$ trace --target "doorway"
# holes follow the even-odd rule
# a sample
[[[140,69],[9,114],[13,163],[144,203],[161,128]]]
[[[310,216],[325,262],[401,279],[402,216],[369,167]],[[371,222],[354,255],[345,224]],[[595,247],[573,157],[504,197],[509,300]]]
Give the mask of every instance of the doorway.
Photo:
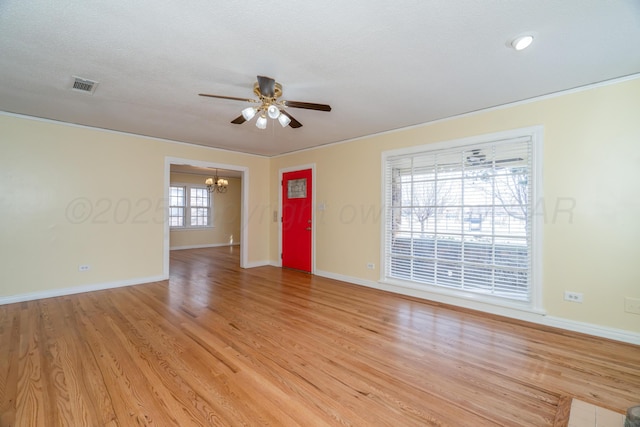
[[[199,169],[205,171],[211,171],[211,176],[218,170],[232,171],[239,177],[240,187],[240,236],[234,236],[234,241],[240,241],[240,253],[239,259],[241,268],[247,268],[248,250],[248,229],[247,225],[248,217],[247,213],[248,201],[248,189],[246,183],[248,180],[248,168],[241,166],[187,159],[170,157],[165,157],[165,163],[164,180],[165,202],[170,200],[169,194],[171,185],[171,171],[172,167]],[[167,279],[169,276],[170,254],[171,245],[169,220],[165,218],[164,242],[163,251],[164,256],[163,263],[163,274]],[[235,242],[228,241],[229,245],[233,245]],[[164,216],[168,215],[168,206]],[[206,177],[202,176],[203,184]]]

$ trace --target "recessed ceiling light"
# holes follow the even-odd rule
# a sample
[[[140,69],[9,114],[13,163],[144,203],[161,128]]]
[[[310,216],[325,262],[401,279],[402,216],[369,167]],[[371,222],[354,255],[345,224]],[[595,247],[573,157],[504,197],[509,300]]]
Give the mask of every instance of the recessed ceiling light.
[[[519,51],[525,49],[530,46],[533,41],[533,36],[529,35],[523,35],[525,36],[520,36],[516,38],[511,42],[511,46],[516,50]]]

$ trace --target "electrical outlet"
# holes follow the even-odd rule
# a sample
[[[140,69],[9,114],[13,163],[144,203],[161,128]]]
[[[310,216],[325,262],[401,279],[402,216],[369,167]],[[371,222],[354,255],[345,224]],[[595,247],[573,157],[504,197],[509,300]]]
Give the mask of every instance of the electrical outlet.
[[[583,295],[584,294],[576,292],[566,291],[564,293],[564,300],[565,300],[573,302],[582,303],[583,301]]]
[[[375,269],[375,264],[373,263],[367,263],[367,269]]]
[[[631,313],[634,314],[640,314],[640,298],[625,297],[625,312]]]
[[[85,272],[90,270],[90,265],[79,265],[78,270],[80,272]]]

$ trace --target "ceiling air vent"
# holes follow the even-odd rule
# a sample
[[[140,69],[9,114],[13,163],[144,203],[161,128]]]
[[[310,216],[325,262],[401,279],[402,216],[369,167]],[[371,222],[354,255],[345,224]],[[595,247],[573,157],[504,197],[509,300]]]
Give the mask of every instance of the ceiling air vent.
[[[72,90],[78,91],[86,93],[93,94],[98,84],[98,82],[74,76],[73,75],[73,81]]]

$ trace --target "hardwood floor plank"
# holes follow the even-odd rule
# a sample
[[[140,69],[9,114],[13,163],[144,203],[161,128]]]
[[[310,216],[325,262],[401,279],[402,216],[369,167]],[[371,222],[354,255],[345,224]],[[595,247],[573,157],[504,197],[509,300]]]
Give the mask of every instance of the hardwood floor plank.
[[[60,326],[65,328],[66,339],[70,346],[70,362],[67,368],[67,372],[73,372],[75,367],[79,366],[83,374],[78,377],[78,385],[77,392],[80,396],[84,396],[89,413],[92,418],[87,419],[87,425],[104,425],[117,424],[117,419],[110,394],[106,387],[102,370],[94,352],[95,348],[90,346],[89,342],[85,339],[87,331],[86,327],[94,313],[90,315],[83,311],[80,304],[70,299],[64,299],[65,314],[65,324]]]
[[[15,425],[16,411],[16,401],[18,390],[18,345],[20,338],[20,319],[19,315],[20,311],[19,304],[8,305],[0,306],[0,426],[11,426]]]
[[[138,302],[146,302],[137,311],[129,313],[123,322],[131,322],[129,327],[138,329],[135,334],[139,341],[140,351],[146,353],[146,357],[155,357],[161,366],[171,366],[171,372],[163,373],[157,372],[159,379],[163,381],[170,377],[171,382],[166,381],[165,386],[181,389],[187,394],[195,397],[198,401],[194,406],[198,408],[209,408],[205,416],[208,422],[212,422],[211,415],[215,413],[232,414],[235,421],[245,424],[258,420],[267,425],[267,419],[261,419],[263,414],[255,413],[237,396],[242,394],[242,390],[236,389],[233,384],[225,381],[224,374],[230,374],[227,364],[217,365],[208,362],[215,360],[200,346],[187,339],[176,325],[180,318],[172,323],[151,308],[150,302],[137,299]],[[152,342],[143,338],[151,335],[159,335],[166,338],[158,342]],[[117,306],[128,306],[124,301],[119,301]],[[186,410],[189,402],[182,402]]]
[[[102,314],[81,319],[85,332],[86,338],[100,368],[105,386],[111,399],[116,418],[121,425],[153,425],[170,423],[174,425],[178,425],[174,415],[167,411],[161,398],[156,397],[157,388],[153,382],[155,378],[147,378],[140,369],[140,365],[146,362],[139,354],[132,357],[131,344],[127,335],[122,331],[123,326],[116,324],[112,318],[113,314],[105,311],[109,306],[101,306],[97,299],[104,299],[107,295],[101,292],[96,295],[82,295],[81,304],[88,304],[95,305]]]
[[[165,418],[177,425],[207,425],[211,422],[222,422],[213,409],[211,403],[204,398],[185,383],[177,371],[180,367],[173,365],[169,354],[160,351],[157,345],[163,340],[151,342],[148,338],[143,323],[131,321],[131,316],[139,316],[141,308],[126,303],[122,300],[121,295],[111,295],[98,303],[111,313],[111,317],[102,322],[94,322],[99,330],[113,331],[109,334],[117,339],[126,353],[126,360],[130,362],[130,367],[140,379],[141,388],[136,393],[140,394],[152,391],[153,395],[145,397],[140,395],[141,401],[149,401],[153,403],[152,407],[145,413],[144,418],[157,423]],[[149,390],[145,384],[155,384],[153,390]],[[135,375],[131,371],[128,375]]]
[[[37,305],[37,301],[31,301],[24,304],[20,314],[20,321],[21,331],[18,343],[18,365],[17,394],[15,400],[15,421],[17,425],[34,426],[45,426],[50,413],[50,403],[53,396],[46,392],[48,386],[47,381],[41,370],[41,363],[42,357],[40,343],[41,338],[38,329],[38,316],[34,315]]]
[[[555,419],[554,417],[553,427],[567,427],[569,422],[572,400],[571,396],[562,396],[558,404]]]
[[[272,266],[240,270],[238,248],[208,248],[172,252],[170,281],[0,306],[0,426],[78,425],[105,426],[153,425],[180,426],[290,425],[319,426],[563,426],[572,397],[620,412],[640,401],[640,347],[535,325],[376,290]]]
[[[59,301],[42,300],[38,301],[39,321],[38,327],[42,337],[43,365],[43,375],[47,375],[48,394],[56,396],[55,403],[51,413],[47,415],[47,419],[54,425],[88,425],[95,422],[90,418],[87,404],[92,405],[92,394],[88,394],[88,390],[80,390],[79,379],[82,378],[76,368],[77,364],[76,358],[81,354],[75,346],[75,340],[70,338],[67,333],[73,330],[65,325],[64,303]]]

